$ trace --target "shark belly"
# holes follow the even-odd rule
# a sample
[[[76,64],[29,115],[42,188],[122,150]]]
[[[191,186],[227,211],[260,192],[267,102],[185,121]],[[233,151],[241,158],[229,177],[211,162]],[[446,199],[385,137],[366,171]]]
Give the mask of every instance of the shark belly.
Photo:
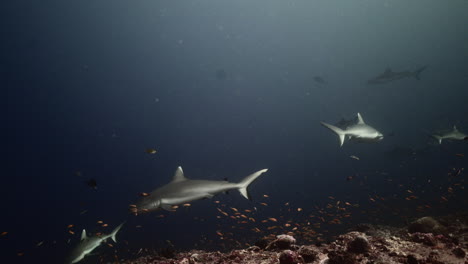
[[[76,258],[71,262],[72,264],[77,263],[83,259],[84,259],[84,257],[92,252],[96,247],[94,247],[94,248],[86,250],[85,250]]]
[[[187,195],[177,196],[161,198],[161,204],[177,205],[180,204],[186,203],[197,200],[205,198],[210,198],[214,196],[213,194],[205,193],[192,193],[194,194]]]
[[[206,198],[211,198],[218,193],[226,191],[231,189],[238,188],[236,184],[225,182],[221,182],[197,181],[193,180],[186,183],[187,185],[182,187],[176,192],[169,193],[161,197],[161,204],[176,205]]]
[[[379,141],[379,140],[374,137],[351,137],[351,140],[358,142],[369,143],[373,143]]]
[[[84,249],[82,250],[81,254],[78,255],[78,257],[74,258],[71,263],[73,264],[78,262],[80,261],[93,251],[100,245],[103,240],[100,239],[100,240],[93,242]]]
[[[71,263],[73,264],[78,262],[82,260],[85,256],[84,252],[83,254],[82,254],[75,259],[74,260],[73,259]]]
[[[457,134],[453,135],[453,139],[458,140],[464,140],[466,136],[465,134],[459,133],[455,133]]]

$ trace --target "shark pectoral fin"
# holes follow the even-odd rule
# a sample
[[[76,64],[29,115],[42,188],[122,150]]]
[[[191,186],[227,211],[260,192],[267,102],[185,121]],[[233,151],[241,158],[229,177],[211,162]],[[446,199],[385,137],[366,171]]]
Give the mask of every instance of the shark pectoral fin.
[[[172,212],[176,211],[172,206],[174,205],[168,204],[161,204],[160,207],[165,210],[168,211],[172,211]]]
[[[442,142],[442,137],[437,135],[432,135],[439,143],[440,145]]]

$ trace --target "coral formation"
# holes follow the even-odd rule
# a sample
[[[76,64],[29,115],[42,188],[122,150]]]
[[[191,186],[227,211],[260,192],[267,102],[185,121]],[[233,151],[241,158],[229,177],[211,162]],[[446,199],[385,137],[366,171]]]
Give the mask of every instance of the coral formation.
[[[173,257],[155,256],[145,256],[124,263],[131,264],[144,264],[148,263],[159,264],[232,264],[236,263],[249,264],[297,264],[301,263],[324,264],[395,264],[399,263],[412,264],[468,264],[466,253],[468,249],[468,230],[466,226],[454,220],[437,221],[429,217],[425,217],[415,221],[405,228],[397,228],[385,226],[377,226],[368,224],[356,226],[355,230],[339,236],[333,242],[326,244],[319,243],[315,245],[296,245],[296,239],[290,235],[279,235],[273,240],[261,240],[255,245],[245,249],[234,250],[226,253],[195,250],[184,252],[175,253]]]

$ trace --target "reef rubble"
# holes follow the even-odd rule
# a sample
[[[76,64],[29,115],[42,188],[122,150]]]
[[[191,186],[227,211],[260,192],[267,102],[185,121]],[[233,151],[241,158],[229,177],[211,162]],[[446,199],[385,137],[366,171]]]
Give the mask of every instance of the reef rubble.
[[[304,263],[321,264],[395,264],[399,263],[410,264],[468,264],[468,228],[464,223],[453,221],[448,224],[437,221],[430,217],[425,217],[417,220],[403,228],[366,224],[360,225],[352,229],[347,233],[338,236],[332,243],[318,243],[314,245],[298,245],[295,238],[289,234],[282,234],[267,243],[262,243],[243,249],[233,250],[226,253],[197,250],[176,253],[169,258],[158,255],[148,255],[124,262],[128,264],[226,264],[240,263],[245,264],[300,264]]]

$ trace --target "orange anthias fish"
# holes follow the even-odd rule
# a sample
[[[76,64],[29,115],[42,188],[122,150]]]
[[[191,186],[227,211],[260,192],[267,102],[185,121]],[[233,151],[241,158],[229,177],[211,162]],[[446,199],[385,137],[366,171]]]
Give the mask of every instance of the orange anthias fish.
[[[154,149],[150,148],[149,148],[144,151],[149,154],[154,154],[158,152]]]

